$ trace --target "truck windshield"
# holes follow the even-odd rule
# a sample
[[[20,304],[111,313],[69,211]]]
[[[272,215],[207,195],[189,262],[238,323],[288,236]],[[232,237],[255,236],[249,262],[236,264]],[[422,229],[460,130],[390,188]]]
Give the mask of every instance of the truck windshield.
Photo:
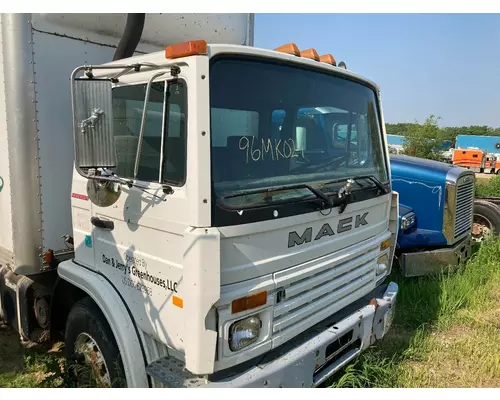
[[[326,73],[262,60],[225,57],[213,60],[210,71],[212,181],[217,201],[230,207],[252,208],[281,201],[314,197],[308,188],[297,189],[297,184],[306,184],[320,189],[326,193],[333,193],[343,185],[342,179],[369,175],[386,184],[388,178],[382,143],[376,96],[373,90],[362,84]],[[325,187],[324,182],[338,181],[337,187]]]

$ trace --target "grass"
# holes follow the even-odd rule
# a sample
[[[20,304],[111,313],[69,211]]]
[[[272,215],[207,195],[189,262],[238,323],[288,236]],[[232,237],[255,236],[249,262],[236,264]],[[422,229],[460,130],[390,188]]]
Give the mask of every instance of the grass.
[[[500,197],[500,175],[496,175],[489,178],[476,178],[476,187],[475,196],[483,196]]]
[[[11,327],[8,327],[0,323],[0,388],[62,388],[75,387],[76,384],[72,374],[68,373],[66,361],[63,352],[63,343],[59,342],[52,345],[31,343],[23,346],[20,341],[18,336]],[[81,387],[96,387],[98,384],[92,376],[89,370],[83,367],[78,367],[78,373],[81,378]]]
[[[30,346],[25,347],[21,345],[18,335],[11,328],[0,324],[0,388],[46,388],[65,387],[70,386],[68,378],[65,372],[65,364],[63,356],[60,350],[60,344],[57,344],[51,348],[43,345]]]
[[[331,382],[331,387],[500,387],[500,236],[483,244],[470,261],[460,266],[458,270],[435,277],[405,279],[395,274],[390,278],[397,280],[400,286],[394,326],[381,342],[364,353]]]

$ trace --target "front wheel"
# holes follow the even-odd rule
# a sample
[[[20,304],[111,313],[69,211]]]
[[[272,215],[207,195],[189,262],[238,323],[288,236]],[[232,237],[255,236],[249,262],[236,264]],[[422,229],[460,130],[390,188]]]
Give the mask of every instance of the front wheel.
[[[497,235],[500,233],[500,208],[496,205],[490,202],[483,200],[474,200],[474,209],[473,224],[472,237],[475,242],[483,242],[488,236]]]
[[[73,307],[67,319],[65,335],[65,346],[66,358],[69,366],[68,370],[74,380],[77,387],[126,387],[126,381],[122,362],[116,341],[107,321],[101,311],[93,301],[87,297],[77,302]]]

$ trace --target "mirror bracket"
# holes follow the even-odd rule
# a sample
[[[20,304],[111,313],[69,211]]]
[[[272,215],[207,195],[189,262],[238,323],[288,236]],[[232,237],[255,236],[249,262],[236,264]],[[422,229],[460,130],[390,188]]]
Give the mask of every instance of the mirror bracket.
[[[142,142],[143,140],[146,121],[148,108],[150,94],[152,85],[154,80],[159,77],[165,74],[167,71],[162,71],[152,75],[147,84],[144,103],[143,111],[142,115],[140,131],[138,141],[136,156],[134,168],[134,181],[137,177],[139,166],[140,157],[142,148]]]

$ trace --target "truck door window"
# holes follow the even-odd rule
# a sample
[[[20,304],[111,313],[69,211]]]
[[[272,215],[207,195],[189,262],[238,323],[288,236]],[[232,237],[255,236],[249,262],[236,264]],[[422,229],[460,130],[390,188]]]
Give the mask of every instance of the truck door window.
[[[114,88],[112,98],[113,102],[114,132],[115,145],[117,158],[117,166],[116,173],[123,178],[133,178],[139,136],[146,88],[146,84],[122,86]],[[157,82],[152,85],[148,106],[148,112],[146,120],[138,171],[137,179],[148,182],[158,181],[159,175],[164,96],[165,82]]]
[[[157,82],[152,85],[150,94],[137,176],[138,180],[148,182],[167,182],[173,184],[182,184],[185,179],[186,151],[186,92],[184,83],[176,81],[167,85],[163,82]],[[137,85],[121,86],[113,89],[113,101],[114,135],[117,158],[117,164],[116,173],[123,178],[133,178],[146,89],[146,83]],[[160,168],[162,152],[162,134],[164,130],[165,134],[163,142],[163,168]],[[163,174],[160,178],[160,169]]]
[[[186,121],[187,99],[187,92],[185,82],[177,81],[169,84],[167,88],[166,103],[165,130],[164,147],[163,146],[162,174],[161,181],[167,183],[179,186],[184,184],[186,177],[186,162],[187,158],[186,151],[186,137],[187,128]]]

